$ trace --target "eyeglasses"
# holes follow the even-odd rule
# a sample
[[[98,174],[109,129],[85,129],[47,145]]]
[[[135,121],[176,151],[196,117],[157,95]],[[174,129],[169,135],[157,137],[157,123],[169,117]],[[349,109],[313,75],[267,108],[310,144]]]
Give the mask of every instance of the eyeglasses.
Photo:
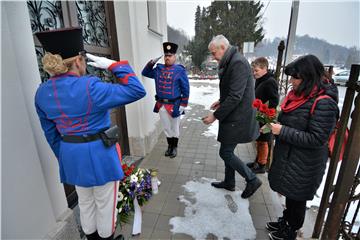
[[[293,74],[289,75],[289,76],[296,80],[300,80],[301,78],[297,75],[299,74]]]

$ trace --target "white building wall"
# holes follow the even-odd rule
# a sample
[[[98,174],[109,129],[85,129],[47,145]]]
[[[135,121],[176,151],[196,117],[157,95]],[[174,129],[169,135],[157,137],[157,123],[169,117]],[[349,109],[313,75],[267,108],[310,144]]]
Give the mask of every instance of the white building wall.
[[[1,239],[38,239],[42,238],[58,225],[58,221],[67,209],[67,205],[64,191],[59,179],[58,163],[45,138],[38,119],[34,105],[34,96],[37,88],[41,81],[39,74],[29,16],[26,1],[20,2],[14,1],[10,2],[1,2],[1,41],[2,55],[1,67],[2,127],[1,132],[2,166]],[[153,80],[142,77],[141,72],[146,63],[151,59],[160,56],[162,52],[162,44],[167,38],[166,9],[165,2],[157,2],[157,12],[163,36],[158,35],[148,30],[147,1],[128,1],[130,2],[114,1],[119,46],[121,59],[127,59],[134,68],[136,73],[142,81],[147,91],[147,95],[144,99],[126,107],[128,130],[131,150],[132,154],[143,156],[149,152],[156,142],[159,134],[162,130],[159,125],[159,116],[153,112],[155,90]]]
[[[38,239],[43,237],[51,229],[55,226],[57,220],[67,207],[64,190],[59,182],[58,163],[47,143],[40,127],[34,105],[34,93],[41,82],[38,69],[30,23],[26,2],[1,2],[1,11],[2,23],[1,27],[2,43],[2,74],[1,78],[3,102],[2,109],[2,168],[3,172],[2,181],[2,239],[16,238]]]
[[[146,89],[147,93],[145,98],[133,104],[126,106],[126,113],[129,138],[131,154],[141,156],[145,156],[152,148],[156,142],[159,134],[162,130],[159,122],[159,118],[158,114],[153,113],[155,91],[154,80],[140,76],[143,68],[149,60],[157,57],[163,54],[162,44],[167,38],[166,1],[157,1],[157,11],[152,14],[157,14],[157,19],[162,36],[148,30],[148,16],[147,1],[116,1],[114,5],[120,56],[121,59],[128,60],[136,73],[142,81]]]

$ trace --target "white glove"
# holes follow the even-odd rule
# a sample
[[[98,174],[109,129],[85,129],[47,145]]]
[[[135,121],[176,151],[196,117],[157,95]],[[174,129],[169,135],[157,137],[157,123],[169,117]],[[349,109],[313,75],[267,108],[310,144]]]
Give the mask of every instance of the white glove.
[[[115,63],[116,61],[103,57],[99,57],[88,53],[86,53],[87,58],[91,60],[93,62],[88,62],[87,64],[94,67],[103,69],[107,69],[109,68],[111,64]]]
[[[182,106],[180,106],[179,109],[180,114],[182,114],[184,112],[186,107]]]

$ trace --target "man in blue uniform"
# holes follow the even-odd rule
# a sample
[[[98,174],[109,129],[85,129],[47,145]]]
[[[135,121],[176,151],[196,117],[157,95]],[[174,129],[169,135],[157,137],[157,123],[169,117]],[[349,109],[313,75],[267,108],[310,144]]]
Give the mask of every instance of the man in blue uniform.
[[[188,103],[189,93],[189,83],[185,68],[179,64],[175,64],[176,60],[176,53],[178,46],[174,43],[166,42],[163,43],[164,55],[164,60],[165,64],[157,64],[154,69],[154,66],[159,58],[154,60],[150,60],[142,71],[142,75],[151,78],[155,79],[156,91],[156,97],[155,95],[156,103],[154,109],[155,112],[160,114],[160,119],[163,125],[168,144],[168,148],[165,153],[165,156],[172,158],[176,157],[179,135],[180,115],[184,114],[184,110]]]
[[[120,158],[115,146],[116,134],[111,134],[110,123],[110,117],[109,110],[138,100],[145,96],[145,90],[126,60],[117,62],[106,58],[94,56],[90,54],[84,54],[82,32],[82,28],[67,28],[57,30],[35,33],[46,52],[42,60],[44,70],[48,72],[51,76],[47,81],[40,85],[36,93],[35,100],[36,109],[47,140],[59,162],[61,182],[75,185],[79,201],[81,224],[88,240],[113,239],[115,228],[117,212],[116,210],[119,182],[124,176],[121,165]],[[118,78],[119,84],[106,83],[96,76],[86,75],[86,57],[93,61],[87,64],[103,69],[108,69]]]

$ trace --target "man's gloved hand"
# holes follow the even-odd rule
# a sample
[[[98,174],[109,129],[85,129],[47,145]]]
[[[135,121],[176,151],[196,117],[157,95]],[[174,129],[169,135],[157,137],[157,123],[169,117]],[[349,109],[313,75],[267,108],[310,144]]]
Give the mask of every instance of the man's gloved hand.
[[[153,67],[156,63],[162,56],[162,54],[160,57],[153,59],[152,59],[146,64],[149,66]]]
[[[182,106],[180,106],[179,109],[180,114],[183,114],[185,110],[186,107]]]
[[[104,69],[108,69],[110,65],[116,62],[116,61],[103,57],[99,57],[88,53],[86,53],[87,58],[91,60],[93,62],[88,62],[87,64],[94,67]]]

